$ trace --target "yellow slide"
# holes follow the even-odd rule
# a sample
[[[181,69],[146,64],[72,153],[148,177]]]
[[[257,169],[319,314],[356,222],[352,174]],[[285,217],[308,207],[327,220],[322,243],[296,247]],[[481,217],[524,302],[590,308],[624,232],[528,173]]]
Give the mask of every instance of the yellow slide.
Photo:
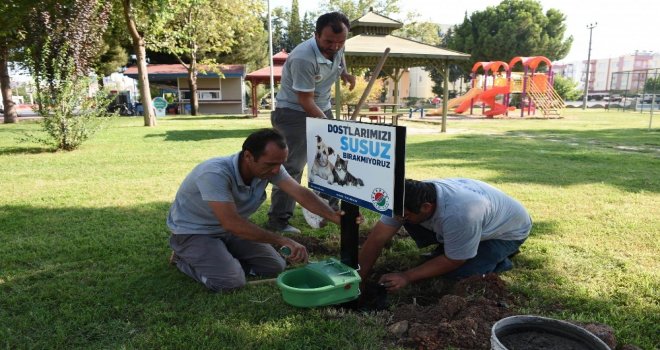
[[[448,103],[447,108],[453,108],[459,105],[464,101],[466,100],[470,100],[476,97],[482,93],[484,91],[480,88],[476,87],[470,89],[467,93],[461,96],[451,99]]]

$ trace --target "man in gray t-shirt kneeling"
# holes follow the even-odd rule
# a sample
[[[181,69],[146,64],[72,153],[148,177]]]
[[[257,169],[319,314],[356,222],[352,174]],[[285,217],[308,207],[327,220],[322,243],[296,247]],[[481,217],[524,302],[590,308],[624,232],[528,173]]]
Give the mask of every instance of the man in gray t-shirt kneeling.
[[[444,276],[457,279],[494,272],[497,273],[509,270],[514,266],[508,257],[515,255],[528,236],[532,226],[531,218],[521,203],[492,186],[477,180],[457,178],[451,179],[419,181],[405,180],[404,216],[392,218],[383,215],[370,233],[359,254],[360,275],[365,281],[383,247],[396,233],[402,225],[420,248],[435,244],[443,251],[422,264],[403,272],[383,274],[378,281],[389,291],[395,291],[413,282],[437,276]]]
[[[284,270],[286,263],[271,244],[288,247],[291,252],[287,259],[293,262],[307,261],[308,255],[306,248],[293,240],[263,229],[249,221],[249,217],[257,210],[266,198],[265,188],[270,183],[275,184],[307,209],[336,224],[340,223],[341,212],[335,211],[311,191],[292,179],[283,167],[288,155],[288,150],[284,137],[275,129],[265,129],[253,133],[244,141],[241,152],[225,157],[212,158],[197,165],[182,183],[168,213],[167,224],[171,232],[170,245],[173,250],[171,261],[181,271],[213,291],[228,290],[238,288],[246,284],[246,274],[273,276]],[[363,220],[359,216],[358,223]]]

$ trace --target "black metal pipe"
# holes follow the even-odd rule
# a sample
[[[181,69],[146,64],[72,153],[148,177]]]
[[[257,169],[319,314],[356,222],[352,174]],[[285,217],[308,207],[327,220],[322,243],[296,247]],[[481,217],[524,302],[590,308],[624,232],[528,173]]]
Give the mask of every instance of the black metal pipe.
[[[341,262],[355,269],[358,269],[359,230],[359,226],[356,222],[356,220],[359,215],[359,207],[342,199],[341,204],[341,209],[344,213],[341,219],[340,257]]]

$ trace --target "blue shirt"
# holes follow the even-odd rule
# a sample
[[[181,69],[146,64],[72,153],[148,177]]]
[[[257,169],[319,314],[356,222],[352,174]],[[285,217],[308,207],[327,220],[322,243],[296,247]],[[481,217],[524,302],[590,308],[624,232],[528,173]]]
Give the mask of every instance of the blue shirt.
[[[262,179],[255,177],[249,185],[244,183],[239,171],[239,152],[230,156],[213,158],[205,161],[196,166],[184,180],[176,194],[175,199],[168,212],[167,225],[174,234],[214,234],[227,232],[214,214],[208,203],[209,201],[226,202],[233,202],[239,215],[244,218],[250,217],[260,206],[266,198],[265,189],[269,182],[275,184],[290,176],[282,165],[278,174],[269,179]]]
[[[282,73],[280,88],[276,96],[278,108],[288,108],[304,112],[303,108],[298,102],[298,97],[297,92],[314,92],[314,103],[323,111],[327,111],[331,108],[330,97],[331,88],[344,69],[343,63],[344,47],[336,53],[332,60],[325,58],[318,47],[314,37],[298,45],[290,54],[285,62]]]
[[[421,233],[410,233],[420,247],[436,242],[444,244],[445,255],[450,259],[459,260],[466,260],[476,256],[478,247],[480,241],[495,239],[504,240],[521,240],[526,238],[531,230],[532,222],[528,213],[521,203],[496,188],[481,181],[461,178],[453,179],[427,180],[435,185],[437,193],[436,209],[432,216],[420,225],[428,230],[428,234]],[[387,225],[399,227],[403,225],[394,218],[382,216],[380,221]]]

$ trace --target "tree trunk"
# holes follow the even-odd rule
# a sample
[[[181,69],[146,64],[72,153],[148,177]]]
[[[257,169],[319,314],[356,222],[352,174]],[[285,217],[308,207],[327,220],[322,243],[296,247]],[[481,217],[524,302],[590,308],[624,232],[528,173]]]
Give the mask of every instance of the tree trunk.
[[[188,76],[189,84],[191,95],[190,99],[191,109],[191,115],[195,116],[198,115],[198,109],[199,107],[198,102],[197,89],[196,70],[195,66],[192,62],[188,70]]]
[[[10,85],[10,79],[8,69],[8,49],[7,45],[2,45],[0,48],[0,86],[4,109],[4,123],[18,123],[18,118],[15,106],[12,97],[12,91]]]
[[[156,120],[152,106],[147,67],[146,60],[146,51],[144,39],[138,32],[135,21],[131,14],[131,0],[123,0],[122,3],[123,4],[124,16],[132,39],[135,52],[137,57],[138,73],[138,84],[140,92],[143,109],[144,122],[144,126],[156,126]]]

